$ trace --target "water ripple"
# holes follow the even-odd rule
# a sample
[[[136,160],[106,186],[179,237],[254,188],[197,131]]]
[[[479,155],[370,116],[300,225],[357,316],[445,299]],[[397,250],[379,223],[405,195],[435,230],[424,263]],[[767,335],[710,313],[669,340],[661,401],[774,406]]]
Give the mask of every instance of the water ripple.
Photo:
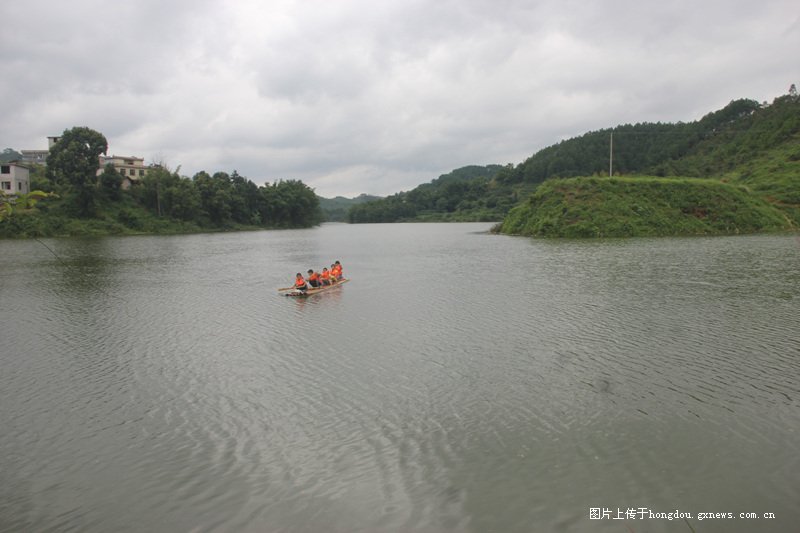
[[[740,501],[794,519],[800,490],[792,474],[800,464],[800,347],[795,339],[800,323],[793,304],[800,295],[800,281],[794,272],[800,253],[777,237],[603,242],[542,242],[477,234],[471,225],[422,226],[330,226],[308,231],[62,242],[53,245],[66,261],[38,257],[23,243],[0,244],[21,252],[0,254],[8,279],[2,286],[3,349],[0,355],[0,473],[0,530],[71,531],[146,530],[217,531],[468,531],[544,529],[582,531],[587,507],[643,505],[725,509]],[[354,281],[338,290],[303,300],[283,299],[273,291],[298,269],[328,262],[342,258]]]

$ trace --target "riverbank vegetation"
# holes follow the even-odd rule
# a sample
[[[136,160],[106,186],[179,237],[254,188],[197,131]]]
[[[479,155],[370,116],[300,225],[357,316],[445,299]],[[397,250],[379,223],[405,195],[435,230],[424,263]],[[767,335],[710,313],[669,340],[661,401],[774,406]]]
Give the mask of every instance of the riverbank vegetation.
[[[102,135],[87,128],[74,128],[66,131],[49,155],[47,168],[34,166],[31,178],[32,188],[49,194],[33,205],[8,198],[3,202],[7,207],[0,222],[0,237],[30,237],[76,235],[157,233],[178,233],[249,229],[310,227],[322,220],[318,196],[301,181],[289,180],[258,186],[236,172],[199,172],[189,179],[163,167],[151,167],[127,189],[122,188],[123,178],[110,164],[98,175],[99,155],[107,150],[107,143]]]
[[[740,98],[694,122],[629,124],[587,133],[542,149],[518,165],[466,167],[407,192],[352,207],[347,215],[350,222],[386,222],[436,220],[501,220],[498,231],[531,235],[564,236],[620,236],[735,233],[800,228],[800,99],[794,89],[788,94],[777,98],[770,104]],[[609,161],[613,137],[613,159]],[[614,175],[609,179],[609,163]]]
[[[239,174],[198,172],[191,179],[162,167],[151,168],[127,190],[122,187],[123,178],[110,166],[97,175],[98,155],[108,148],[104,136],[85,127],[66,131],[44,167],[32,169],[32,188],[51,194],[35,205],[22,204],[13,208],[8,199],[3,202],[0,237],[143,233],[168,233],[265,228],[309,227],[324,220],[360,223],[420,221],[500,221],[499,231],[532,235],[563,236],[615,236],[738,233],[800,228],[800,100],[795,89],[768,104],[742,98],[693,122],[628,124],[592,132],[546,147],[519,164],[462,167],[410,190],[383,198],[369,197],[322,199],[301,182],[290,180],[259,186]],[[15,156],[8,148],[2,155]]]

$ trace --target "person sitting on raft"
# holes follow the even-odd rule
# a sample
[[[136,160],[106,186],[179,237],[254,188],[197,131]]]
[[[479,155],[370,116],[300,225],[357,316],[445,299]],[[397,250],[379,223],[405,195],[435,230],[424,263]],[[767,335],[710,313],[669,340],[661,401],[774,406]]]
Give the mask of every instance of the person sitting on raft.
[[[332,284],[333,280],[329,271],[327,268],[323,268],[322,272],[320,276],[321,280],[321,284],[324,286],[328,286]]]
[[[320,279],[320,275],[313,270],[314,269],[309,269],[308,272],[307,281],[310,286],[314,288],[317,288],[321,286]]]
[[[343,279],[343,276],[342,267],[341,263],[337,260],[332,267],[332,275],[333,275],[335,279],[339,280]]]
[[[308,290],[308,286],[305,279],[303,278],[302,274],[298,272],[296,275],[294,286],[295,289],[301,292],[304,292]]]

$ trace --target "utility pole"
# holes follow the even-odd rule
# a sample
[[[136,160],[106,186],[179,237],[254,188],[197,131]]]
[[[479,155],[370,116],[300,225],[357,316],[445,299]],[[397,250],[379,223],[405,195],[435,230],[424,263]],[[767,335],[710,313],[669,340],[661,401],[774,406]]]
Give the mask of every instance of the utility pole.
[[[613,176],[613,130],[610,134],[610,140],[609,161],[609,178]]]

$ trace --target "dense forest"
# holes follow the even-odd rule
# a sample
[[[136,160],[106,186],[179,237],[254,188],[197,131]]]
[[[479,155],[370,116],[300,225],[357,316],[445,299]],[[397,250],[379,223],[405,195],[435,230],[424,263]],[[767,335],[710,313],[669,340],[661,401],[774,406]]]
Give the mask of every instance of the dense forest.
[[[675,165],[684,158],[702,148],[704,144],[730,130],[735,124],[738,130],[744,126],[742,121],[760,109],[760,105],[755,101],[743,99],[733,101],[721,110],[710,113],[697,121],[686,123],[642,123],[621,125],[613,128],[590,132],[543,149],[503,176],[504,181],[538,183],[547,179],[608,174],[611,143],[613,134],[613,174],[645,173],[662,176],[666,175],[707,176],[714,169]]]
[[[747,99],[734,100],[723,108],[692,122],[627,124],[592,132],[546,147],[517,165],[474,167],[459,169],[407,192],[402,192],[385,199],[352,207],[347,215],[350,222],[391,222],[411,220],[501,220],[515,204],[526,198],[545,180],[581,176],[608,176],[613,135],[613,175],[639,174],[660,177],[720,178],[744,180],[750,186],[775,195],[786,204],[797,204],[798,185],[784,163],[800,159],[800,147],[794,152],[800,130],[800,103],[795,90],[769,104]],[[756,161],[779,148],[787,153],[770,164],[774,171],[767,177]]]
[[[150,167],[145,175],[127,189],[123,189],[123,177],[109,164],[99,173],[99,156],[107,150],[107,143],[103,135],[87,128],[74,128],[65,132],[49,153],[46,167],[34,166],[31,173],[31,188],[42,192],[3,202],[5,208],[0,211],[0,236],[13,237],[115,233],[143,233],[210,231],[230,229],[307,227],[320,223],[322,216],[318,198],[312,190],[300,181],[290,180],[259,186],[236,172],[199,172],[189,179],[160,166]]]

